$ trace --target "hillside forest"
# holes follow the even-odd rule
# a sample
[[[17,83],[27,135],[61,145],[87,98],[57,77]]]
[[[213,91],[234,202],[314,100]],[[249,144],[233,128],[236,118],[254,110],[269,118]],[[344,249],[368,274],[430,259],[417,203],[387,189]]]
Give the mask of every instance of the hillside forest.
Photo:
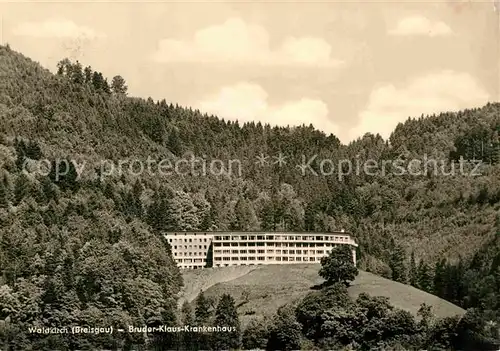
[[[134,345],[173,345],[172,336],[125,334],[120,340],[106,335],[36,335],[28,332],[28,326],[85,324],[134,325],[160,325],[178,322],[177,299],[183,281],[162,233],[174,230],[257,230],[330,232],[345,229],[359,242],[358,268],[404,283],[410,284],[473,311],[479,322],[494,326],[500,320],[500,219],[497,212],[500,205],[500,103],[494,101],[482,107],[427,116],[412,116],[398,125],[388,139],[368,133],[347,145],[309,125],[281,127],[225,120],[169,101],[129,97],[123,76],[107,77],[93,67],[62,59],[55,74],[7,46],[0,46],[0,341],[14,349],[130,348]],[[321,160],[347,160],[353,164],[367,162],[426,160],[430,158],[444,162],[446,170],[465,159],[469,172],[479,164],[479,174],[425,171],[418,174],[396,174],[390,165],[387,173],[346,172],[342,168],[323,176]],[[197,173],[167,174],[135,171],[129,166],[121,172],[102,168],[103,161],[109,166],[124,160],[143,160],[149,159],[175,162],[182,159],[219,160],[223,164],[236,159],[241,173],[214,172],[201,176]],[[287,164],[255,162],[264,154],[272,160],[281,153],[286,156]],[[299,172],[295,166],[304,160],[315,155],[308,172]],[[363,297],[353,305],[371,304],[371,297]],[[219,302],[230,309],[230,296]],[[284,318],[283,323],[302,323]]]

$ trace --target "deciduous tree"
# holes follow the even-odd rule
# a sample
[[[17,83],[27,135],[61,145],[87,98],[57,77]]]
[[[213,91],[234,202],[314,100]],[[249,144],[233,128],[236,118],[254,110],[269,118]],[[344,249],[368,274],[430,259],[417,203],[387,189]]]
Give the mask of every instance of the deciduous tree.
[[[358,273],[358,271],[354,264],[351,249],[348,245],[339,245],[331,250],[328,255],[321,258],[321,268],[318,274],[325,279],[327,284],[330,285],[336,283],[343,283],[347,285],[354,280]]]

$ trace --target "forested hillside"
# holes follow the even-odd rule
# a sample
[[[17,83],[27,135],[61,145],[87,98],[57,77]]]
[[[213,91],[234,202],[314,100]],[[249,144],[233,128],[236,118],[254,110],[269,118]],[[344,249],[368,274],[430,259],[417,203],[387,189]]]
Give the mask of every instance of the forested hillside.
[[[43,337],[26,333],[27,325],[60,325],[88,321],[129,324],[164,323],[173,319],[177,294],[182,284],[180,275],[160,234],[163,230],[283,230],[330,231],[344,229],[352,233],[360,245],[360,268],[403,282],[410,282],[428,291],[435,289],[434,264],[445,257],[453,266],[462,255],[461,269],[468,270],[469,261],[476,252],[494,238],[499,228],[497,214],[500,198],[499,157],[500,103],[492,103],[481,108],[410,119],[396,128],[388,141],[371,134],[343,146],[337,137],[315,130],[313,126],[275,127],[258,123],[239,124],[178,106],[174,102],[126,97],[126,81],[120,75],[108,80],[97,68],[83,67],[81,63],[62,60],[55,75],[8,47],[0,46],[0,53],[0,240],[0,322],[10,326],[6,336],[20,347],[36,340],[35,349],[61,344],[80,349],[91,339],[54,335]],[[429,157],[441,160],[482,159],[481,175],[445,175],[428,172],[418,176],[410,175],[352,173],[341,178],[336,174],[325,176],[299,172],[295,166],[302,162],[304,154],[307,159],[317,155],[310,168],[318,171],[321,159],[363,161],[402,160]],[[125,168],[123,172],[103,172],[101,165],[127,160],[177,160],[191,157],[220,161],[239,160],[242,174],[168,175]],[[478,279],[497,271],[499,250],[490,247],[477,260]],[[287,165],[256,163],[256,157],[263,154],[272,158],[282,152],[286,157]],[[106,340],[104,334],[93,337],[107,347],[118,344],[140,343],[145,340]],[[488,291],[478,295],[499,295],[500,275],[494,274]],[[458,295],[470,305],[479,305],[483,297],[470,301],[465,287]],[[54,168],[61,165],[68,168],[63,177],[56,177]],[[40,172],[39,165],[52,166],[52,172]],[[459,278],[448,274],[448,282]]]

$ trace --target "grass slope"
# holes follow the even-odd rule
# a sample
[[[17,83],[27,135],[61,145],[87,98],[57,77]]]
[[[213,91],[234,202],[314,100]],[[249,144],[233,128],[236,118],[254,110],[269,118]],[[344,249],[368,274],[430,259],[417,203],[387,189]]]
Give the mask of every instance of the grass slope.
[[[272,315],[281,305],[292,302],[304,297],[314,285],[320,284],[323,280],[318,275],[319,265],[313,264],[297,264],[293,265],[271,265],[216,268],[194,271],[183,271],[184,285],[181,301],[193,301],[201,290],[205,291],[206,296],[218,297],[223,293],[229,293],[235,298],[242,321],[243,326],[252,318]],[[416,314],[421,304],[425,303],[431,305],[436,316],[441,317],[463,314],[464,310],[457,306],[435,296],[410,286],[389,280],[364,271],[359,271],[359,275],[348,290],[353,299],[360,293],[365,292],[374,296],[388,296],[394,306]],[[245,303],[244,294],[248,294],[248,298]]]

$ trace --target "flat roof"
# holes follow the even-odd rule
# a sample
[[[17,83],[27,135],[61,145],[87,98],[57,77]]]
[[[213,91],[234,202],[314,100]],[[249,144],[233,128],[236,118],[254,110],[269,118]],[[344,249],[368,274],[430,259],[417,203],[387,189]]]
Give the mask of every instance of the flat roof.
[[[201,230],[197,231],[173,231],[165,232],[165,234],[196,234],[200,233],[207,234],[288,234],[295,235],[293,234],[308,235],[332,235],[330,234],[339,235],[344,235],[349,236],[351,233],[338,231],[339,232],[300,232],[278,231],[206,231]]]

